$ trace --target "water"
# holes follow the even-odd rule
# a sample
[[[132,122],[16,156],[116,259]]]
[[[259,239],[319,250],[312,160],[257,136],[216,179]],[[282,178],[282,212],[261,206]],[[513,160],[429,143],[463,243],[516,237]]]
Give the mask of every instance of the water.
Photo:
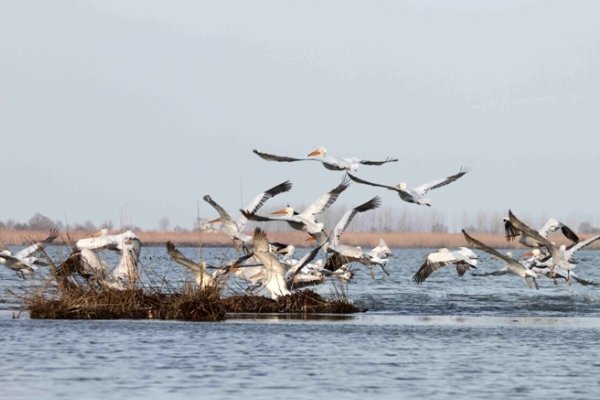
[[[156,399],[211,398],[267,398],[312,399],[317,397],[359,399],[369,398],[442,399],[471,398],[503,399],[513,395],[531,398],[599,398],[600,380],[597,371],[600,366],[600,287],[564,284],[542,279],[539,291],[528,289],[524,281],[513,276],[458,278],[450,268],[434,273],[422,286],[415,285],[410,281],[427,249],[394,250],[395,257],[389,265],[390,277],[376,270],[376,280],[360,268],[346,292],[352,300],[370,309],[366,313],[328,318],[318,315],[305,320],[274,316],[241,316],[219,323],[194,323],[178,321],[76,321],[11,319],[18,302],[4,293],[0,307],[0,399],[58,399],[75,398],[98,399],[149,398]],[[141,264],[181,279],[181,269],[172,264],[162,248],[143,248]],[[578,275],[600,282],[600,253],[583,250]],[[27,284],[6,269],[1,269],[0,292]],[[482,255],[480,270],[491,270],[500,264]],[[223,249],[208,249],[202,255],[207,259],[223,256]],[[182,248],[192,258],[197,258],[196,249]],[[327,296],[333,289],[329,285],[318,289]]]

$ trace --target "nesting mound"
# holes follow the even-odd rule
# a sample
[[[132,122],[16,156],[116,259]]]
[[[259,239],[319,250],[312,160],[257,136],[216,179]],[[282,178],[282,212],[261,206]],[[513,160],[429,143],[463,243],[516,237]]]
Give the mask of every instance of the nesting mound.
[[[195,321],[219,321],[225,319],[226,310],[216,290],[209,289],[189,291],[173,294],[145,293],[141,290],[90,289],[72,288],[62,291],[58,298],[48,299],[42,294],[33,295],[28,298],[27,305],[31,318],[44,319],[173,319]]]
[[[334,313],[338,314],[349,313],[354,313],[363,311],[344,298],[329,300],[310,290],[305,290],[281,297],[275,300],[259,296],[237,295],[223,299],[224,305],[228,313]]]

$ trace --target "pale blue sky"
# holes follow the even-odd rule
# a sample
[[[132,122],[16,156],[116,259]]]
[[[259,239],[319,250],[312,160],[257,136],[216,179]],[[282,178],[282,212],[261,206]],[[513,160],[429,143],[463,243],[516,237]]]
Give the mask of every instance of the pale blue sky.
[[[282,155],[303,156],[322,144],[333,155],[381,159],[392,155],[401,161],[380,167],[363,166],[358,172],[362,178],[390,185],[403,181],[414,185],[457,172],[464,165],[472,171],[456,183],[431,193],[434,209],[450,217],[480,211],[551,215],[564,219],[597,218],[600,213],[597,173],[600,156],[600,4],[596,1],[351,1],[24,1],[0,2],[0,127],[3,148],[0,164],[4,183],[0,220],[26,221],[36,212],[68,222],[112,220],[118,227],[120,215],[126,210],[130,222],[148,230],[157,226],[159,218],[167,216],[172,224],[190,228],[196,215],[197,201],[206,193],[232,212],[259,192],[289,178],[295,187],[273,203],[305,204],[337,184],[342,176],[311,162],[284,164],[262,161],[250,151],[254,148]],[[401,202],[394,193],[354,184],[338,201],[351,206],[380,193],[386,206],[417,207]],[[214,217],[214,211],[200,199],[201,217]]]

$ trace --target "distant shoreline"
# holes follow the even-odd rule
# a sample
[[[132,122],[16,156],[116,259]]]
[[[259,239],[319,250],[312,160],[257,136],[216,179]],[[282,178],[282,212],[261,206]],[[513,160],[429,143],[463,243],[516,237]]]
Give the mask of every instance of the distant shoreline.
[[[392,248],[454,248],[467,245],[462,233],[397,232],[355,232],[349,231],[344,233],[343,238],[344,243],[370,248],[376,246],[381,238]],[[140,238],[144,246],[164,246],[167,241],[171,241],[178,246],[194,246],[229,247],[233,243],[220,233],[216,232],[145,231],[135,231],[136,235]],[[6,245],[24,245],[45,238],[49,231],[10,230],[0,230],[0,239]],[[306,240],[308,236],[302,232],[296,231],[276,232],[272,231],[267,233],[270,240],[292,244],[297,247],[308,247],[311,245]],[[496,234],[469,232],[481,241],[495,248],[524,248],[517,242],[507,242],[503,234]],[[73,231],[71,232],[62,232],[61,237],[54,242],[54,244],[73,244],[79,239],[90,235],[96,232]],[[560,234],[551,234],[550,239],[560,244],[567,242]],[[591,245],[586,249],[600,249],[600,241]]]

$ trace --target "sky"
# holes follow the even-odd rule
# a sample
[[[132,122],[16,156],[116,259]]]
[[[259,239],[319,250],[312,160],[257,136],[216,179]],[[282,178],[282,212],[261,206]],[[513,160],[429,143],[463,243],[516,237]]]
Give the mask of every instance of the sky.
[[[471,171],[458,182],[431,192],[432,210],[450,217],[467,213],[513,211],[518,215],[547,215],[569,220],[585,218],[599,223],[600,191],[596,183],[600,150],[600,3],[596,1],[358,0],[320,1],[147,1],[24,0],[0,2],[0,122],[2,182],[0,220],[26,221],[37,212],[59,221],[128,224],[152,230],[164,216],[174,225],[190,229],[197,215],[208,219],[217,215],[201,198],[207,194],[234,214],[257,194],[287,179],[293,182],[292,190],[270,202],[306,205],[338,184],[343,174],[325,169],[317,162],[278,163],[263,161],[251,149],[301,158],[321,145],[332,155],[377,160],[390,156],[400,161],[382,166],[362,166],[356,174],[364,179],[393,186],[401,181],[413,186],[456,173],[463,165]],[[354,183],[337,201],[351,207],[379,194],[386,206],[402,209],[419,207],[402,202],[395,193]]]

